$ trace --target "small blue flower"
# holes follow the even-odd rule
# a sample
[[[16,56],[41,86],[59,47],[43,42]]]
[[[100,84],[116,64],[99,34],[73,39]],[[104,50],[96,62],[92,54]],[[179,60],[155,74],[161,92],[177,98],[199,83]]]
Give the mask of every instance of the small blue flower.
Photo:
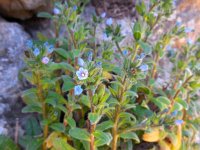
[[[111,26],[113,22],[112,18],[110,18],[106,20],[106,25]]]
[[[33,52],[34,55],[37,56],[40,54],[40,50],[37,48],[35,48]]]
[[[55,7],[53,10],[53,12],[55,15],[59,15],[61,12],[59,11],[61,10]]]
[[[155,12],[153,13],[154,17],[158,17],[158,13]]]
[[[76,74],[79,80],[84,80],[88,78],[88,70],[81,67],[81,69],[80,67],[78,71],[76,71]]]
[[[46,47],[50,44],[47,42],[45,42],[44,45]]]
[[[148,65],[146,64],[144,64],[140,66],[139,69],[144,72],[147,71],[148,71]]]
[[[102,68],[102,61],[101,63],[100,61],[96,63],[96,67],[98,68]]]
[[[141,54],[136,56],[137,61],[138,60],[141,60],[145,58],[146,54],[145,53],[141,53]]]
[[[79,8],[75,5],[73,7],[74,12],[75,11]]]
[[[124,56],[127,56],[128,54],[128,50],[123,50],[122,52]]]
[[[186,33],[189,33],[194,31],[195,30],[189,27],[186,27],[185,30]]]
[[[102,38],[103,36],[103,40],[107,41],[109,38],[107,34],[105,33],[103,33]]]
[[[48,64],[49,62],[49,58],[47,57],[43,57],[42,60],[43,65],[44,64]]]
[[[178,111],[176,110],[172,112],[171,115],[172,117],[176,117],[178,113]]]
[[[100,18],[105,18],[106,17],[106,13],[104,11],[100,16],[102,17]]]
[[[53,52],[54,48],[54,45],[50,45],[47,47],[47,51],[49,54]]]
[[[88,51],[88,60],[89,62],[92,61],[93,55],[94,54],[90,51],[89,53]]]
[[[81,67],[85,66],[85,63],[83,59],[82,58],[78,58],[78,65]]]
[[[177,22],[176,20],[176,26],[180,27],[181,25],[182,27],[182,21],[178,20]]]
[[[83,90],[80,85],[78,85],[74,87],[74,94],[76,95],[80,95],[83,91]]]
[[[184,121],[182,120],[175,120],[174,124],[175,122],[175,125],[180,125],[184,123]]]
[[[188,40],[187,38],[187,43],[188,45],[192,45],[193,44],[193,40],[189,38]]]
[[[32,40],[28,40],[26,41],[26,45],[28,48],[32,48],[33,46],[33,41]]]

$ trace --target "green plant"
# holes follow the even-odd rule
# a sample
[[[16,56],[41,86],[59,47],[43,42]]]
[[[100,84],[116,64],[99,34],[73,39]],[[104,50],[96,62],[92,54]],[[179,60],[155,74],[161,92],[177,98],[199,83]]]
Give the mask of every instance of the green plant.
[[[176,25],[160,36],[157,41],[150,41],[155,26],[169,16],[172,10],[172,0],[158,1],[152,0],[150,10],[146,7],[145,3],[135,6],[140,16],[132,28],[133,43],[125,47],[120,47],[120,42],[125,38],[121,33],[121,26],[114,24],[111,18],[105,20],[105,13],[100,16],[93,16],[93,22],[89,24],[80,17],[83,8],[78,0],[62,4],[55,2],[54,15],[46,13],[40,13],[39,16],[52,19],[54,25],[56,38],[49,39],[39,33],[39,40],[27,42],[29,48],[24,59],[27,65],[22,75],[33,85],[32,88],[25,91],[22,96],[24,101],[27,105],[22,111],[26,113],[36,113],[40,124],[36,119],[31,119],[29,125],[27,132],[26,139],[34,142],[37,146],[32,149],[49,149],[69,150],[78,149],[88,149],[92,150],[99,149],[132,149],[143,140],[149,142],[157,142],[161,149],[180,149],[182,141],[182,147],[192,146],[194,134],[198,131],[199,119],[199,115],[190,115],[194,113],[193,106],[198,98],[197,92],[200,87],[199,74],[199,56],[198,39],[195,44],[187,43],[179,52],[168,48],[172,41],[176,38],[185,36],[184,27]],[[169,80],[166,86],[157,82],[159,74],[165,71],[158,65],[160,60],[165,57],[169,57],[169,61],[173,64],[173,69]],[[98,24],[104,21],[106,22],[103,41],[99,44],[96,36]],[[65,35],[59,35],[60,31],[63,26],[66,30]],[[28,142],[23,143],[23,137],[21,143],[25,148]],[[193,132],[192,136],[181,133],[189,133]]]

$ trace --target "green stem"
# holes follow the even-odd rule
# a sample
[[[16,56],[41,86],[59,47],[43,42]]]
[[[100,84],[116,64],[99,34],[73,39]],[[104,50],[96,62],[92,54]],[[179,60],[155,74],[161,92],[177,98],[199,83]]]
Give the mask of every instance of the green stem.
[[[155,56],[155,60],[153,66],[151,77],[154,79],[155,79],[156,72],[157,68],[157,64],[159,60],[159,56],[156,52]]]
[[[119,53],[120,53],[123,58],[124,58],[124,56],[118,42],[115,42],[115,44]]]
[[[112,129],[112,138],[113,136],[112,145],[112,150],[117,150],[117,145],[119,133],[118,135],[118,129],[119,115],[121,111],[121,106],[119,105],[117,105],[115,111],[114,121],[114,125]],[[123,88],[122,87],[119,91],[119,95],[118,100],[120,104],[123,100],[123,94],[125,89]],[[122,83],[124,86],[126,78],[124,75]]]
[[[95,144],[94,146],[95,139],[93,134],[95,130],[96,126],[96,124],[90,124],[90,150],[95,150]],[[94,113],[94,108],[92,100],[93,95],[92,97],[92,90],[88,90],[88,93],[90,101],[91,108],[91,112]]]
[[[37,80],[37,93],[39,100],[42,104],[42,113],[43,119],[47,119],[46,105],[44,101],[45,99],[43,93],[43,91],[41,83],[40,79],[41,81],[41,76],[39,72],[37,74],[36,72]],[[47,149],[46,145],[45,140],[48,136],[48,125],[45,125],[43,129],[43,133],[44,141],[42,146],[42,150],[46,150]]]
[[[176,92],[172,99],[171,100],[171,109],[172,109],[175,102],[176,97],[178,96],[181,91],[180,87]],[[183,89],[186,85],[190,80],[193,76],[194,75],[192,75],[188,77],[182,85]],[[171,112],[170,110],[169,112]]]

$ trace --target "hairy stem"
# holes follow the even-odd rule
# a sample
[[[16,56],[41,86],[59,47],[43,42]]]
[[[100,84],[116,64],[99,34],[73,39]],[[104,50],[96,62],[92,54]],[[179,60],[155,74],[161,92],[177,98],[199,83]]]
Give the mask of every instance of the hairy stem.
[[[40,81],[41,77],[40,73],[39,72],[36,74],[37,78],[37,94],[39,99],[42,104],[42,115],[43,119],[47,119],[46,105],[44,101],[45,99],[43,93],[43,91],[42,86]],[[42,146],[42,150],[46,150],[47,149],[45,141],[46,137],[47,139],[48,133],[48,125],[45,125],[43,129],[43,135],[44,141]]]
[[[94,146],[95,139],[93,134],[95,130],[96,126],[96,124],[90,124],[90,150],[95,150],[95,144]],[[91,110],[92,114],[94,112],[94,108],[92,100],[93,95],[92,97],[92,90],[88,90],[89,99],[90,99]]]

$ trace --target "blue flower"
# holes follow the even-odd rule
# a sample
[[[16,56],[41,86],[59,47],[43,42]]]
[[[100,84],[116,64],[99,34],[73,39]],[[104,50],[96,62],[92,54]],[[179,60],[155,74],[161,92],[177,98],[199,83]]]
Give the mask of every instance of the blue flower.
[[[83,67],[85,64],[84,60],[82,58],[78,58],[78,65],[81,67]]]
[[[122,52],[124,56],[127,56],[128,54],[128,50],[123,50]]]
[[[178,111],[176,110],[172,112],[171,115],[172,117],[176,117],[178,113]]]
[[[89,53],[88,51],[88,60],[89,62],[92,61],[93,55],[94,54],[90,51]]]
[[[49,60],[49,58],[47,57],[43,57],[42,60],[43,65],[44,64],[48,64]]]
[[[102,68],[102,61],[101,63],[100,61],[96,63],[96,67],[98,68]]]
[[[76,95],[80,95],[83,91],[83,90],[80,85],[78,85],[74,87],[74,94]]]
[[[33,41],[32,40],[28,40],[26,41],[26,45],[28,48],[32,48],[33,46]]]
[[[103,36],[103,40],[105,40],[105,41],[109,39],[108,35],[105,33],[103,33],[102,38]]]
[[[105,18],[106,17],[106,13],[104,11],[100,16],[102,17],[100,18]]]
[[[113,22],[112,18],[110,18],[106,20],[106,25],[111,26]]]
[[[37,56],[40,54],[40,50],[37,48],[35,48],[33,52],[34,55]]]
[[[88,78],[88,70],[81,67],[81,69],[80,67],[78,71],[76,71],[76,74],[79,80],[84,80]]]
[[[75,5],[73,7],[74,12],[75,11],[79,8]]]
[[[141,53],[141,54],[136,56],[137,61],[138,60],[141,60],[145,58],[146,54],[145,53]]]
[[[175,120],[174,124],[175,122],[175,125],[180,125],[184,123],[184,121],[182,120]]]
[[[47,51],[49,54],[53,52],[54,48],[54,45],[50,45],[47,47]]]
[[[148,65],[146,64],[144,64],[140,66],[139,69],[144,72],[147,71],[148,71]]]
[[[186,33],[189,33],[194,31],[195,30],[189,27],[186,27],[185,30]]]
[[[44,45],[46,47],[50,44],[47,42],[45,42]]]
[[[177,22],[176,20],[176,26],[180,27],[181,25],[182,27],[182,21],[178,20]]]
[[[193,40],[189,38],[188,40],[187,38],[187,43],[188,45],[192,45],[193,44]]]
[[[59,15],[61,12],[59,11],[61,10],[55,7],[53,10],[53,12],[55,15]]]

